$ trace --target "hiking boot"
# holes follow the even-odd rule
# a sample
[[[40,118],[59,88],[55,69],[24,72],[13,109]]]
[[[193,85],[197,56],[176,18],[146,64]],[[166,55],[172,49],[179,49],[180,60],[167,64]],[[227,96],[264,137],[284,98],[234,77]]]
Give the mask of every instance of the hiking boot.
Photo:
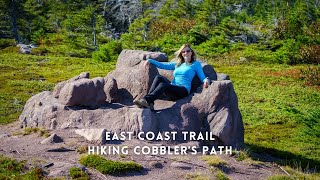
[[[151,108],[149,109],[154,110],[154,104],[153,103],[149,103],[144,99],[138,99],[140,100],[135,100],[132,102],[140,108]]]

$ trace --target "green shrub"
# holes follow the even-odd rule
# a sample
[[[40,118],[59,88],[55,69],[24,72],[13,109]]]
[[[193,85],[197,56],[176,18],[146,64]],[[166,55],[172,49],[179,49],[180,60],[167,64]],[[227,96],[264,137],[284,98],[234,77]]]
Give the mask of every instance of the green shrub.
[[[36,31],[32,33],[31,37],[31,41],[37,44],[42,44],[44,43],[45,31],[43,28],[41,28]]]
[[[189,38],[188,42],[195,45],[198,45],[206,41],[207,39],[208,41],[208,37],[199,29],[194,28],[194,29],[189,30],[187,34],[188,34]]]
[[[35,55],[41,56],[46,55],[49,51],[46,46],[39,46],[41,47],[34,48],[32,49],[30,54]]]
[[[320,67],[319,65],[317,66],[308,66],[307,68],[301,69],[300,70],[300,78],[306,81],[307,85],[313,85],[320,86]]]
[[[69,176],[73,179],[78,180],[89,180],[89,178],[87,174],[85,172],[81,171],[81,169],[75,167],[71,167],[73,168],[70,168],[69,172]]]
[[[222,36],[214,36],[210,39],[207,41],[206,41],[195,48],[196,49],[198,54],[202,56],[213,57],[218,56],[216,55],[222,54],[229,51],[230,47],[231,47],[228,40],[224,37],[226,36],[220,35]]]
[[[142,170],[142,166],[134,162],[123,162],[108,160],[100,156],[96,155],[89,155],[85,156],[82,156],[79,161],[79,162],[85,166],[91,167],[96,169],[99,171],[104,174],[117,174],[124,173],[130,171],[140,171]]]
[[[5,157],[2,155],[0,155],[0,174],[4,175],[9,176],[13,174],[17,174],[21,173],[24,167],[24,163],[23,162],[19,162],[15,160],[11,160],[10,158]]]
[[[171,55],[173,55],[183,44],[188,42],[188,36],[177,34],[166,34],[161,39],[154,41],[154,44],[160,51],[165,53],[170,56]]]
[[[103,44],[99,47],[99,50],[92,53],[92,58],[99,61],[104,61],[106,62],[111,61],[115,61],[120,53],[121,53],[122,49],[122,44],[118,41],[110,41],[109,43]]]
[[[90,58],[90,53],[85,49],[73,49],[65,54],[70,57],[86,58]]]
[[[278,62],[280,63],[293,64],[297,64],[302,62],[301,59],[301,57],[299,53],[300,45],[301,44],[294,39],[288,39],[283,42],[283,46],[276,51],[275,56]]]
[[[2,49],[10,46],[14,46],[16,43],[14,39],[0,39],[0,49]]]
[[[20,161],[13,160],[2,155],[0,155],[0,179],[5,179],[3,180],[10,179],[27,179],[25,180],[34,179],[43,179],[43,171],[39,168],[35,168],[30,171],[23,173],[23,170],[27,168],[25,168],[25,163],[22,161],[18,162]]]
[[[247,58],[250,60],[263,62],[268,63],[273,63],[277,62],[275,57],[273,53],[269,50],[265,50],[262,48],[258,46],[260,45],[254,44],[249,44],[251,45],[246,45],[242,51],[242,56]]]
[[[65,43],[67,36],[61,33],[48,33],[46,36],[46,40],[45,38],[43,43],[46,45],[57,45]]]
[[[30,171],[20,176],[22,177],[17,179],[33,180],[39,180],[44,179],[43,172],[41,168],[35,168]]]

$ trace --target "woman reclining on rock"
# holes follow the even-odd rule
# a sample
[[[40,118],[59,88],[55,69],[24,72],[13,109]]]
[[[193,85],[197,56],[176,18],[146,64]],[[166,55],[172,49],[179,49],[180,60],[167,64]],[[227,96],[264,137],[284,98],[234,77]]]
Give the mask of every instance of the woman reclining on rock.
[[[167,96],[172,99],[180,99],[185,97],[189,95],[191,87],[191,83],[193,79],[196,74],[203,83],[203,87],[207,88],[209,84],[209,79],[205,77],[202,67],[200,62],[196,61],[196,55],[195,51],[191,48],[189,44],[185,44],[179,49],[177,57],[177,62],[169,62],[163,63],[156,61],[152,59],[148,59],[145,63],[146,68],[150,64],[154,65],[158,68],[168,70],[174,70],[173,74],[174,78],[171,82],[163,76],[157,75],[154,80],[148,94],[141,99],[132,102],[141,108],[149,108],[153,111],[154,101],[157,99],[163,94]]]

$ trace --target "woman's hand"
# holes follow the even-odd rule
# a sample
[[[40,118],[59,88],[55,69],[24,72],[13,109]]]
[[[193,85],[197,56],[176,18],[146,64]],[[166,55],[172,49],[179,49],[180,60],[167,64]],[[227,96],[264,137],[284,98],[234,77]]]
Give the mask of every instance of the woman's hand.
[[[208,88],[209,84],[209,79],[206,79],[203,85],[203,88]]]
[[[147,60],[144,62],[144,66],[146,70],[148,68],[150,64],[149,60]]]

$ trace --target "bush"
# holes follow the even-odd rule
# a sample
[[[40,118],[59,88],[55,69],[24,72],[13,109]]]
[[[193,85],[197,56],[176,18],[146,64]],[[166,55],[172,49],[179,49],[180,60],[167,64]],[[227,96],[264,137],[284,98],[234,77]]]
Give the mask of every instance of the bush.
[[[269,50],[265,50],[258,45],[254,44],[250,44],[252,45],[247,45],[242,52],[244,57],[248,58],[250,60],[254,61],[258,61],[268,63],[274,63],[276,62],[275,58],[274,53],[273,53]]]
[[[0,174],[6,175],[8,176],[13,174],[17,174],[21,173],[24,167],[24,163],[23,162],[19,162],[15,160],[11,160],[10,158],[5,157],[2,155],[0,155]]]
[[[283,42],[283,46],[276,51],[275,55],[276,59],[279,63],[294,64],[302,63],[301,57],[299,53],[300,45],[301,44],[294,39],[288,39]]]
[[[142,166],[134,162],[123,162],[108,160],[100,156],[96,155],[89,155],[85,156],[82,156],[79,161],[79,162],[85,166],[94,168],[104,174],[117,174],[124,173],[130,171],[140,171],[142,170]]]
[[[206,41],[207,39],[208,41],[208,37],[202,32],[201,33],[201,29],[195,28],[188,31],[188,33],[189,38],[188,42],[195,45],[198,45]]]
[[[90,53],[85,49],[73,49],[65,54],[68,56],[73,57],[84,58],[88,58],[90,57]]]
[[[170,35],[168,34],[163,37],[163,38],[156,41],[155,42],[156,46],[160,48],[159,49],[160,51],[165,53],[169,55],[174,55],[174,54],[183,44],[188,43],[189,36],[177,34],[174,34]]]
[[[316,64],[320,64],[320,45],[313,45],[309,46],[304,46],[300,48],[300,54],[302,58],[302,61],[306,63]]]
[[[183,19],[163,19],[157,20],[152,22],[150,26],[150,31],[148,35],[150,35],[148,37],[152,40],[160,39],[169,34],[171,35],[176,34],[184,34],[188,32],[196,23],[194,20],[189,19],[185,19],[181,18]]]
[[[230,47],[230,45],[228,41],[225,37],[226,36],[220,35],[222,36],[213,36],[212,38],[196,47],[197,53],[202,56],[205,56],[214,57],[220,54],[222,54],[229,51]]]
[[[64,44],[66,40],[64,40],[68,37],[67,36],[61,33],[49,33],[51,34],[47,34],[45,41],[44,39],[44,44],[47,45],[51,46],[52,45],[57,45]]]
[[[122,44],[118,41],[110,41],[109,43],[103,44],[99,47],[99,50],[92,53],[92,58],[99,61],[104,61],[106,62],[111,61],[115,61],[120,53],[121,53],[122,49]]]
[[[1,49],[11,46],[15,46],[16,43],[14,39],[0,39],[0,49]]]
[[[73,168],[70,168],[69,172],[69,176],[73,179],[82,180],[89,180],[89,178],[87,174],[85,172],[81,171],[81,169],[75,167],[71,167]]]
[[[31,50],[31,54],[34,55],[42,56],[47,54],[49,52],[47,48],[48,47],[43,46],[39,46],[41,47],[34,48]]]
[[[300,72],[300,78],[304,80],[306,80],[307,84],[309,85],[313,85],[320,86],[320,66],[310,66],[305,69],[301,69]]]
[[[25,164],[23,161],[18,161],[5,157],[2,155],[0,155],[0,179],[43,179],[43,171],[39,168],[33,168],[32,170],[25,173],[22,171],[26,169]]]

